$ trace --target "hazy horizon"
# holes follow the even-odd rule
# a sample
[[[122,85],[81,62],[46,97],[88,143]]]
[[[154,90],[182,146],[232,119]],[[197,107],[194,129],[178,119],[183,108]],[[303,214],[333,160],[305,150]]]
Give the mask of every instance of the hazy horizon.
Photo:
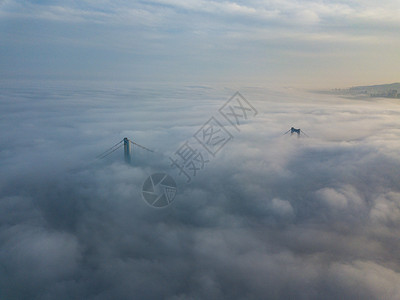
[[[398,38],[400,5],[396,0],[374,1],[326,1],[306,0],[294,2],[285,0],[275,1],[221,1],[201,0],[197,1],[161,0],[147,2],[139,1],[24,1],[2,0],[0,6],[0,78],[27,79],[89,80],[184,83],[231,82],[241,85],[255,84],[280,87],[287,86],[310,88],[331,88],[396,82],[400,81],[398,70],[400,60],[398,53],[400,42]]]

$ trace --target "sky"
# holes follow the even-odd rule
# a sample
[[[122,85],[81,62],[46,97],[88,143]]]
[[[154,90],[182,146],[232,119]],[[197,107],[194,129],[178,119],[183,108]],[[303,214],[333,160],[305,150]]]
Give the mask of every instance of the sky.
[[[176,82],[204,84],[215,82],[253,84],[271,87],[282,86],[330,88],[395,82],[399,81],[398,72],[400,60],[399,55],[400,3],[395,0],[374,1],[370,0],[328,1],[317,0],[225,1],[196,0],[112,1],[101,0],[97,1],[26,1],[0,0],[0,79],[92,80],[139,82]]]
[[[218,111],[234,93],[233,89],[209,86],[189,86],[178,88],[157,85],[152,87],[108,84],[64,83],[46,81],[40,85],[15,83],[2,86],[0,97],[1,125],[0,141],[0,299],[87,299],[91,300],[126,299],[400,299],[400,235],[400,107],[397,99],[344,99],[333,95],[313,94],[286,89],[242,88],[241,93],[257,111],[236,129],[221,117]],[[212,116],[217,117],[233,137],[189,182],[168,160],[186,140],[190,139]],[[174,178],[179,188],[174,201],[167,207],[157,209],[145,203],[141,193],[146,177],[157,172],[165,172]],[[96,156],[125,136],[155,151],[151,154],[134,146],[132,165],[124,164],[122,148],[99,161]],[[292,126],[302,129],[308,136],[282,135]]]

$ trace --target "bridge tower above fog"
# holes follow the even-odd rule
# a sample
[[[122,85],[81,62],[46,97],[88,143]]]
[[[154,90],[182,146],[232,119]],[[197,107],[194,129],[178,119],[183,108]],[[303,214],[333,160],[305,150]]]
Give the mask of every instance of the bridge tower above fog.
[[[130,141],[126,136],[123,140],[124,144],[124,158],[126,163],[131,163],[131,151],[132,149]]]
[[[147,148],[130,140],[129,138],[125,137],[125,138],[101,154],[96,157],[98,159],[103,159],[123,146],[124,148],[124,159],[126,163],[130,164],[133,150],[133,146],[137,146],[149,152],[154,152],[154,151]]]
[[[308,137],[308,136],[304,131],[299,128],[300,129],[297,129],[293,127],[290,128],[292,129],[290,129],[286,132],[283,134],[285,135],[290,132],[290,134],[291,136],[296,133],[298,138],[299,136],[300,138],[301,133],[302,134]]]

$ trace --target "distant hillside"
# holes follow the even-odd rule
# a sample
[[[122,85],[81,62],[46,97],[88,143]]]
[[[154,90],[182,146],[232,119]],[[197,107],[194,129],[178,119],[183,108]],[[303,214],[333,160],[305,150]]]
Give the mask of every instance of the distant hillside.
[[[319,91],[319,92],[332,94],[343,95],[360,96],[377,97],[396,98],[400,98],[400,83],[394,83],[390,84],[375,85],[367,86],[358,86],[345,89],[333,89],[329,91]]]

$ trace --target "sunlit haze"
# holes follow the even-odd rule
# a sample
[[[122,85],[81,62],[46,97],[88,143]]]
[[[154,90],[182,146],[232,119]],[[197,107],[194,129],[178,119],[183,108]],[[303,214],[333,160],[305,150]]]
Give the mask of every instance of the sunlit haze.
[[[229,82],[274,86],[319,87],[329,88],[368,84],[399,82],[399,58],[400,2],[395,0],[372,1],[348,0],[319,1],[315,0],[289,1],[285,0],[263,1],[156,0],[152,1],[24,1],[2,0],[0,4],[0,72],[1,78],[128,81],[143,82],[190,82],[194,83]]]

